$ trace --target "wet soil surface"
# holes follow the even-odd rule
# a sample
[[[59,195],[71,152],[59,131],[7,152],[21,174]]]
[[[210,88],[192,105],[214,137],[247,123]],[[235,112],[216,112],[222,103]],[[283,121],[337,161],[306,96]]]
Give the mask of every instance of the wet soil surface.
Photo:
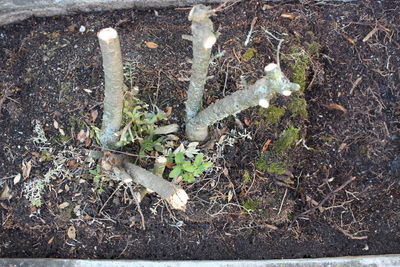
[[[181,184],[190,197],[186,212],[172,210],[154,194],[147,195],[140,204],[143,220],[128,191],[114,182],[104,183],[101,192],[88,170],[97,166],[86,157],[87,149],[100,150],[95,140],[89,133],[92,125],[100,126],[104,88],[101,54],[96,35],[101,28],[113,27],[118,31],[127,74],[127,87],[139,86],[141,100],[171,113],[168,117],[169,123],[178,123],[182,130],[176,135],[184,142],[184,103],[190,74],[191,44],[180,36],[190,33],[190,22],[186,19],[190,9],[130,10],[47,18],[35,18],[0,28],[0,223],[0,257],[27,257],[145,259],[252,259],[299,258],[400,253],[400,109],[399,102],[400,8],[397,1],[370,1],[345,3],[304,1],[277,4],[260,1],[244,1],[222,9],[212,19],[221,34],[213,51],[215,55],[224,49],[226,53],[211,64],[203,105],[208,105],[223,96],[242,89],[241,76],[251,83],[262,76],[264,66],[277,60],[277,48],[280,54],[282,69],[290,79],[294,79],[293,46],[307,55],[304,97],[307,103],[308,116],[293,116],[286,112],[278,123],[270,124],[261,114],[259,108],[248,109],[213,126],[211,141],[202,144],[202,150],[214,163],[213,167],[193,183]],[[291,124],[300,129],[300,138],[287,153],[290,165],[284,175],[278,175],[258,168],[258,159],[271,150],[282,131]],[[279,96],[272,103],[285,109],[289,106],[290,97]],[[318,44],[319,50],[313,54],[308,50],[310,43]],[[253,21],[249,45],[244,46]],[[124,151],[135,153],[135,147],[126,147]]]

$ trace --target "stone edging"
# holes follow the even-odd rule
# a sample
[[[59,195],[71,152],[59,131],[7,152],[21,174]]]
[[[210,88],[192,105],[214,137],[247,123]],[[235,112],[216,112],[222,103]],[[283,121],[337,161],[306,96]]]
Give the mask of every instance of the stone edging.
[[[5,0],[0,2],[0,26],[20,21],[33,16],[41,17],[73,14],[79,12],[88,12],[134,8],[144,9],[153,8],[161,8],[185,6],[191,6],[197,4],[206,4],[223,2],[225,0]]]

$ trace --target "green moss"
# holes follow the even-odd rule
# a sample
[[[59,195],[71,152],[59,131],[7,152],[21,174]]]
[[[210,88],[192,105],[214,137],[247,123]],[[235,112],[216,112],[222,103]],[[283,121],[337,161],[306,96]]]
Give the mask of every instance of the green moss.
[[[273,162],[271,163],[270,163],[266,170],[267,171],[270,173],[281,174],[285,174],[286,171],[288,167],[288,164],[285,162]]]
[[[367,146],[363,145],[362,145],[360,146],[359,146],[358,150],[360,155],[367,155],[368,151],[368,150]]]
[[[258,201],[254,200],[245,200],[243,203],[243,207],[246,211],[250,211],[255,210],[257,209],[259,204]]]
[[[288,105],[288,109],[291,114],[292,117],[296,117],[299,116],[303,119],[307,119],[308,118],[307,103],[305,99],[305,98],[295,95],[291,98],[291,102]]]
[[[266,118],[267,122],[270,123],[275,124],[279,122],[281,118],[284,114],[285,113],[285,109],[282,108],[277,106],[272,105],[267,108],[261,108],[260,107],[259,114]]]
[[[319,57],[320,53],[321,45],[317,42],[313,41],[311,42],[305,42],[306,49],[309,54],[314,57]]]
[[[242,56],[245,61],[249,61],[250,60],[256,55],[257,51],[255,48],[251,48],[247,50]]]
[[[244,170],[243,176],[243,180],[244,184],[247,184],[250,180],[250,172],[248,170]]]
[[[278,153],[283,153],[287,151],[290,147],[294,146],[299,139],[299,133],[300,129],[292,126],[290,126],[282,132],[279,138],[275,143],[273,147],[273,150]]]
[[[304,95],[305,85],[306,87],[307,72],[310,64],[310,60],[307,54],[299,47],[294,45],[290,47],[290,53],[293,59],[293,63],[291,65],[292,72],[292,76],[291,78],[292,82],[296,83],[300,85],[300,89],[299,93]]]
[[[256,168],[261,171],[266,171],[270,173],[280,174],[284,174],[287,169],[289,165],[287,159],[287,155],[285,154],[279,154],[272,152],[264,152],[256,162]]]

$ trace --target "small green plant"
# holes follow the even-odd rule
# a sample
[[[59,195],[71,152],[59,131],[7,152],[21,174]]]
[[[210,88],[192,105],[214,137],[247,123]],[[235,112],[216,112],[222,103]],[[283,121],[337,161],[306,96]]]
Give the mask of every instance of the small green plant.
[[[295,128],[295,127],[291,125],[282,132],[279,138],[275,143],[273,147],[273,150],[278,153],[282,153],[286,152],[289,148],[295,145],[300,138],[299,135],[300,128]]]
[[[174,165],[172,170],[169,175],[170,178],[174,178],[179,176],[183,176],[182,177],[185,182],[193,182],[197,176],[198,176],[204,171],[212,166],[212,162],[208,162],[204,161],[204,155],[200,153],[196,155],[194,161],[189,160],[185,160],[184,152],[179,152],[175,154],[172,154],[175,165]]]
[[[93,182],[98,183],[100,182],[102,177],[101,172],[101,168],[99,164],[96,167],[96,169],[90,170],[89,169],[89,173],[93,175]]]
[[[103,184],[105,181],[105,177],[102,172],[101,167],[99,164],[96,167],[96,169],[90,170],[89,169],[89,173],[93,175],[93,181],[95,185],[95,188],[97,188],[97,192],[100,194],[104,192]]]
[[[268,123],[275,124],[279,122],[281,118],[285,113],[285,109],[282,108],[274,105],[272,105],[267,108],[260,108],[259,110],[259,114],[266,118],[266,122]]]
[[[131,95],[127,97],[124,101],[124,107],[123,111],[124,117],[124,126],[120,132],[120,139],[116,146],[124,146],[130,143],[137,141],[141,147],[141,152],[147,151],[150,152],[154,150],[161,151],[161,139],[154,139],[154,131],[157,126],[156,123],[165,118],[167,116],[163,113],[156,113],[148,111],[148,106],[138,99]]]
[[[245,200],[243,203],[243,207],[247,212],[252,211],[257,209],[259,204],[258,201],[254,200]]]

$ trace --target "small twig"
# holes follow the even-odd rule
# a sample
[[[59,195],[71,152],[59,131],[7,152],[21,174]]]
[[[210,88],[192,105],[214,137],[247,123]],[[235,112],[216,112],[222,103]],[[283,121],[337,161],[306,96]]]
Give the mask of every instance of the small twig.
[[[145,230],[146,230],[145,223],[144,215],[143,214],[140,205],[140,200],[138,196],[138,192],[136,195],[135,192],[133,190],[131,185],[128,185],[128,189],[129,188],[136,205],[141,218],[142,229]]]
[[[353,240],[363,240],[368,239],[368,236],[356,236],[350,233],[346,230],[338,226],[335,226],[335,228],[345,235],[347,237]]]
[[[213,13],[217,12],[227,9],[231,7],[237,3],[241,1],[242,0],[228,0],[224,2],[220,5],[211,11],[215,12]]]
[[[313,212],[323,206],[323,204],[337,193],[345,188],[345,187],[356,179],[356,177],[351,177],[350,179],[345,182],[340,186],[326,195],[324,199],[317,205],[310,209],[303,212],[298,215],[296,215],[293,221],[300,217],[308,214]]]
[[[101,208],[98,213],[101,214],[103,210],[109,201],[115,194],[123,184],[124,183],[120,183],[114,191],[106,201]]]
[[[286,187],[284,195],[281,202],[279,210],[277,215],[279,216],[282,210],[285,199],[288,191],[288,190]]]
[[[257,17],[254,17],[251,23],[250,29],[246,39],[244,43],[244,46],[247,46],[249,44],[251,37],[251,36],[253,32],[254,27],[257,21]]]

